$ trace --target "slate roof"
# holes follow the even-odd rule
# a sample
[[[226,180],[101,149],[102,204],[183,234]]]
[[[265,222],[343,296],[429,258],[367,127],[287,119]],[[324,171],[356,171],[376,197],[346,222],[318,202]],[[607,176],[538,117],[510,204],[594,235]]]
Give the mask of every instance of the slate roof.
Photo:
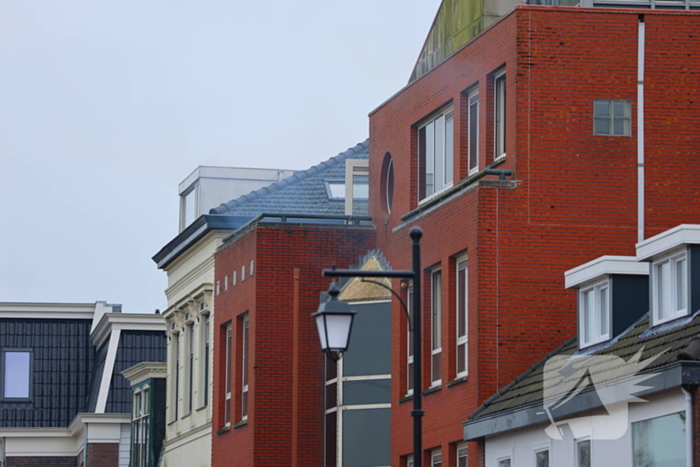
[[[643,372],[660,368],[680,360],[698,360],[700,356],[700,312],[696,312],[693,316],[667,323],[651,330],[648,312],[632,326],[605,346],[589,353],[584,349],[578,354],[601,356],[617,356],[626,362],[635,361],[637,353],[641,351],[639,362],[661,355],[644,366]],[[548,388],[557,388],[562,380],[567,366],[559,367],[548,366],[545,372],[545,363],[551,358],[561,357],[562,362],[575,362],[576,358],[566,358],[577,353],[577,340],[572,338],[484,402],[469,418],[474,420],[526,406],[543,401],[545,382]],[[586,368],[594,381],[598,384],[618,379],[635,373],[630,373],[630,364],[619,364],[591,365]],[[558,395],[563,395],[568,389],[562,388]]]
[[[291,176],[230,201],[210,210],[210,214],[249,216],[256,216],[262,213],[328,214],[337,215],[344,215],[344,200],[329,200],[324,180],[345,180],[345,160],[350,159],[367,159],[369,155],[369,139],[347,150],[323,162],[303,171],[298,172]],[[367,202],[356,203],[356,215],[367,215],[368,211]]]

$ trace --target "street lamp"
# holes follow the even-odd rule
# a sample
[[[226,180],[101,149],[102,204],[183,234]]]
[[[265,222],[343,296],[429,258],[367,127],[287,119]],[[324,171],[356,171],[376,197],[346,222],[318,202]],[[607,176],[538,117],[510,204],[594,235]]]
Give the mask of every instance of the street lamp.
[[[354,317],[356,312],[352,310],[348,304],[339,300],[338,296],[340,292],[335,281],[333,281],[328,292],[329,299],[321,304],[317,312],[311,316],[315,317],[322,349],[332,361],[337,361],[341,353],[347,350]]]
[[[412,248],[412,270],[396,271],[350,270],[323,269],[323,276],[328,277],[400,278],[413,280],[413,289],[412,318],[407,314],[409,321],[409,329],[413,334],[414,373],[413,378],[413,409],[411,413],[413,420],[413,463],[414,467],[422,467],[422,418],[424,414],[422,408],[421,319],[421,297],[420,240],[423,234],[422,229],[414,226],[409,233],[413,241]],[[329,290],[330,299],[320,305],[318,312],[312,315],[316,318],[322,348],[333,361],[337,361],[339,353],[347,350],[354,312],[345,304],[337,299],[338,293],[337,287],[334,282]],[[398,296],[393,290],[389,289],[394,295]]]

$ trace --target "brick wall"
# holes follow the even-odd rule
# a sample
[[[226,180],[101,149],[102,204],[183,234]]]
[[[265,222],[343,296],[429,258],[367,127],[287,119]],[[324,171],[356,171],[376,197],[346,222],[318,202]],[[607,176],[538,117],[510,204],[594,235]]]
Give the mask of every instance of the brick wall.
[[[441,448],[448,465],[453,465],[455,443],[462,438],[462,421],[487,398],[576,332],[575,292],[564,289],[564,271],[603,255],[634,255],[637,236],[637,34],[640,11],[520,6],[437,68],[390,99],[370,115],[370,210],[377,227],[377,243],[395,269],[411,268],[409,228],[417,225],[424,229],[422,267],[442,267],[442,386],[424,397],[424,449]],[[700,223],[700,212],[692,201],[698,196],[700,136],[691,129],[700,118],[700,62],[691,58],[700,53],[700,14],[646,11],[645,138],[646,142],[645,237],[649,237],[680,223]],[[507,93],[506,159],[494,168],[513,170],[510,183],[479,183],[444,203],[404,222],[399,218],[418,206],[417,123],[450,101],[454,107],[455,147],[455,185],[467,174],[465,91],[478,87],[480,95],[479,169],[493,164],[493,73],[505,65]],[[400,465],[400,458],[411,452],[411,401],[398,402],[406,393],[406,323],[396,303],[393,310],[392,393],[392,465]],[[469,264],[469,374],[467,380],[449,386],[455,375],[455,257],[467,253]],[[632,102],[632,137],[593,136],[593,99],[624,99]],[[396,179],[392,212],[384,208],[380,179],[386,153],[393,158]],[[423,281],[424,389],[429,386],[430,282]],[[599,48],[612,37],[616,46]],[[477,456],[470,455],[470,465],[478,465]]]
[[[87,464],[88,467],[118,467],[119,463],[119,443],[88,443]]]
[[[324,356],[321,352],[314,320],[310,316],[319,306],[319,291],[327,290],[330,280],[321,276],[321,270],[336,264],[338,268],[347,268],[374,246],[374,228],[324,225],[274,224],[258,224],[255,228],[240,236],[215,255],[216,281],[238,270],[238,284],[215,297],[215,324],[218,329],[230,322],[236,324],[243,314],[248,313],[250,321],[249,392],[249,410],[247,424],[236,427],[234,418],[230,431],[222,431],[225,363],[222,351],[222,332],[215,333],[214,352],[214,403],[212,455],[212,467],[228,466],[234,455],[239,466],[321,466],[324,461]],[[234,342],[234,376],[232,398],[235,406],[240,398],[240,347]],[[255,274],[241,283],[240,274],[242,264],[248,268],[251,260],[255,260]]]
[[[76,457],[7,457],[7,467],[77,467],[77,462]]]

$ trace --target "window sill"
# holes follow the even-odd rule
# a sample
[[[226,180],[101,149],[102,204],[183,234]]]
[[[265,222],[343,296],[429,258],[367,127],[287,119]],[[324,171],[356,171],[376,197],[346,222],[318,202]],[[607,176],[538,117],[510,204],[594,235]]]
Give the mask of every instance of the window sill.
[[[506,161],[506,156],[505,154],[501,156],[498,156],[500,157],[494,159],[494,161],[486,168],[493,168],[499,165],[500,165]]]
[[[208,405],[204,405],[195,409],[198,412],[204,410],[208,407]]]
[[[441,390],[443,388],[440,386],[434,386],[422,392],[422,395],[428,395],[436,392]]]
[[[233,429],[237,429],[247,425],[248,424],[248,420],[246,419],[247,420],[243,420],[237,423],[233,426]]]
[[[399,405],[400,404],[406,402],[407,402],[413,399],[413,394],[410,394],[398,400]]]
[[[429,196],[428,196],[424,198],[419,201],[419,206],[430,201],[431,200],[435,198],[440,197],[440,195],[448,191],[452,188],[453,188],[453,183],[449,183],[449,184],[445,186],[438,191],[435,192]]]
[[[466,375],[454,379],[446,384],[447,387],[451,387],[456,385],[467,381],[468,379],[468,375]]]
[[[231,427],[229,426],[225,426],[225,427],[217,431],[216,434],[219,435],[229,432],[231,429]]]

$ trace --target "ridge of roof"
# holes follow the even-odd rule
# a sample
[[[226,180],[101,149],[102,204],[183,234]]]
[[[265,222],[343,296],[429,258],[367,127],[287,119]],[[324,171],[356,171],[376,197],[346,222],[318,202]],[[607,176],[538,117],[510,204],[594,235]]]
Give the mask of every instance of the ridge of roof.
[[[250,192],[220,205],[210,210],[208,214],[224,214],[244,205],[252,201],[281,190],[287,187],[298,183],[329,168],[334,166],[357,154],[367,153],[369,150],[369,139],[368,139],[328,159],[305,170],[297,172],[293,175],[256,190]]]

